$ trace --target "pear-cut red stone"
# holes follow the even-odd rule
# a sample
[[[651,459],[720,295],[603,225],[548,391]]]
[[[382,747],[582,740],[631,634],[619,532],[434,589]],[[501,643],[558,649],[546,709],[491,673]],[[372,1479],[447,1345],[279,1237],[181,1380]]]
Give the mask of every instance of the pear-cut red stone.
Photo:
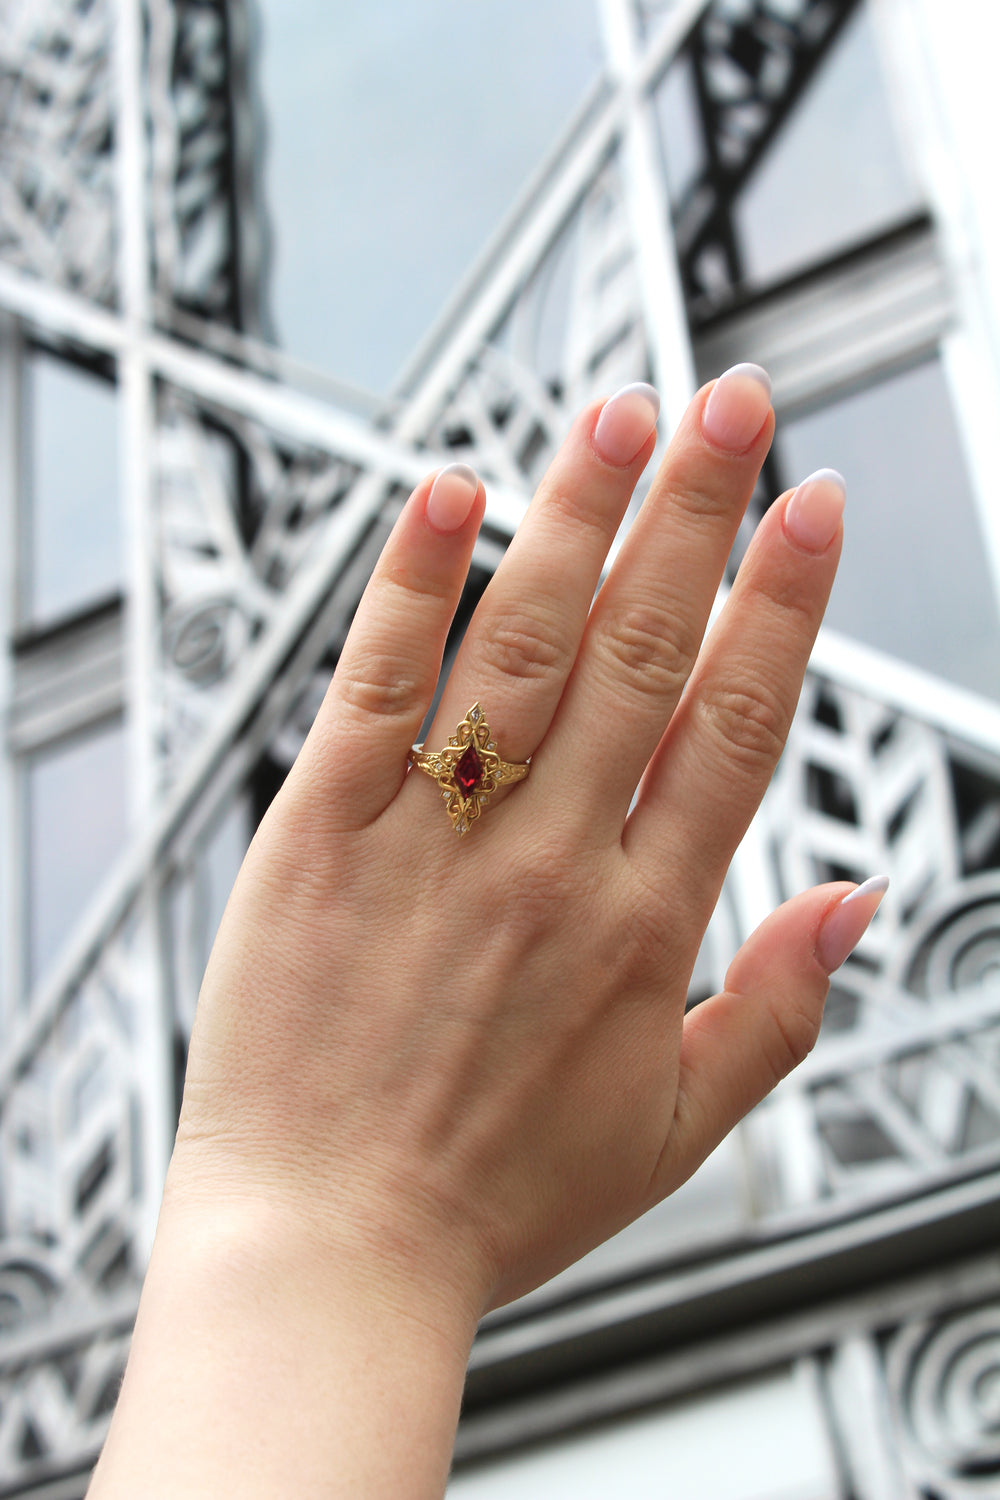
[[[454,771],[454,779],[463,797],[468,798],[475,789],[479,782],[482,774],[482,764],[474,744],[470,743],[456,765]]]

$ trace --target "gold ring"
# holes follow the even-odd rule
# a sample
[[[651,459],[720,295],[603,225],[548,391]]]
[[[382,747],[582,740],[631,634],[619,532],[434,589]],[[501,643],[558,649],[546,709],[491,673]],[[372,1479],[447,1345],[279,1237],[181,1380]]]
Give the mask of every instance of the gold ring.
[[[425,752],[420,744],[414,745],[409,753],[409,763],[436,781],[446,804],[446,808],[456,833],[461,837],[467,833],[498,787],[522,781],[529,773],[530,763],[508,763],[501,758],[480,704],[472,706],[443,749],[435,752]]]

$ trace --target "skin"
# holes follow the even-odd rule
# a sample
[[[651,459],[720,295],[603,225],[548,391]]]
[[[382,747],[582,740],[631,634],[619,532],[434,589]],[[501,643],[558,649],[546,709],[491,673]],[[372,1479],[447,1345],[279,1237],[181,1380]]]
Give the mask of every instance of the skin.
[[[466,839],[456,839],[433,781],[405,767],[429,704],[485,502],[482,486],[458,530],[440,532],[426,518],[430,476],[410,497],[368,587],[327,697],[302,753],[258,831],[232,895],[206,974],[192,1043],[178,1136],[122,1395],[91,1497],[440,1496],[445,1486],[466,1361],[478,1316],[543,1281],[669,1194],[815,1042],[829,979],[816,945],[849,886],[824,886],[789,901],[738,952],[721,994],[684,1016],[688,978],[729,862],[775,769],[837,564],[841,529],[819,550],[800,547],[786,528],[787,495],[767,511],[709,641],[701,641],[725,562],[774,430],[771,411],[738,453],[708,442],[701,424],[710,386],[694,398],[593,608],[601,566],[655,438],[624,466],[604,462],[593,442],[600,404],[578,418],[474,616],[426,743],[442,746],[473,702],[481,701],[505,759],[533,761],[528,781],[499,795]]]

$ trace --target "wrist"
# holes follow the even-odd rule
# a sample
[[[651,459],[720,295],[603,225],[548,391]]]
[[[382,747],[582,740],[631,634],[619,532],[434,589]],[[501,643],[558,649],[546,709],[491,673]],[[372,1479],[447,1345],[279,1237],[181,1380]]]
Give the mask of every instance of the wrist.
[[[372,1259],[317,1236],[312,1225],[273,1200],[230,1195],[212,1204],[183,1190],[175,1178],[168,1186],[140,1308],[122,1394],[92,1493],[95,1500],[109,1500],[140,1492],[152,1500],[183,1493],[192,1499],[238,1492],[247,1499],[278,1493],[434,1498],[444,1492],[475,1318],[468,1309],[429,1291],[417,1273],[406,1279],[391,1259]]]
[[[316,1316],[342,1316],[345,1305],[386,1326],[395,1322],[419,1328],[466,1360],[483,1307],[483,1298],[458,1256],[446,1247],[443,1237],[422,1233],[412,1220],[374,1211],[367,1213],[359,1202],[339,1203],[332,1196],[305,1201],[295,1186],[247,1187],[230,1180],[221,1188],[173,1164],[168,1176],[151,1264],[168,1260],[173,1267],[183,1263],[197,1283],[206,1288],[224,1278],[233,1298],[253,1298],[269,1292],[305,1301]]]

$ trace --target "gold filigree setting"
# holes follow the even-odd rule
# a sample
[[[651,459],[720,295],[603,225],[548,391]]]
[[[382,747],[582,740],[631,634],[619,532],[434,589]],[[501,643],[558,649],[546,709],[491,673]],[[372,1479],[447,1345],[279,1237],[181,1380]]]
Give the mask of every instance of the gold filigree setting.
[[[425,752],[420,744],[410,750],[410,763],[436,781],[456,834],[461,837],[468,833],[487,805],[490,797],[500,786],[514,784],[527,776],[531,765],[505,762],[500,755],[481,706],[477,701],[470,709],[449,740],[449,744],[439,751]]]

